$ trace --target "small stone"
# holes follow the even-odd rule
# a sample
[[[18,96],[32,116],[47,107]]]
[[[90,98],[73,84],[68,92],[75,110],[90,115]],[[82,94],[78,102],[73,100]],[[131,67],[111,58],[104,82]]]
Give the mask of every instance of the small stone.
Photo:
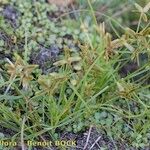
[[[18,15],[17,10],[12,6],[8,5],[4,8],[3,13],[4,18],[5,18],[10,21],[10,22],[13,26],[17,26],[17,20],[19,16],[19,13]]]
[[[1,131],[0,134],[0,139],[4,138],[5,136]]]

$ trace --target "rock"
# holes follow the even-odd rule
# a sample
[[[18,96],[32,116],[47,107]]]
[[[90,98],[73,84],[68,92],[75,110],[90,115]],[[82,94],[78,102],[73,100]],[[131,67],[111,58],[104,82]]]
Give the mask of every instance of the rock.
[[[9,5],[5,7],[3,13],[4,17],[11,20],[14,20],[18,18],[18,16],[17,12],[15,8]]]
[[[56,69],[52,67],[53,61],[54,63],[57,58],[60,52],[60,50],[56,45],[52,45],[48,48],[42,47],[41,48],[40,52],[36,55],[33,54],[33,62],[34,64],[38,64],[42,70],[44,74],[45,73],[50,72]]]
[[[4,8],[3,13],[4,18],[8,20],[9,22],[10,20],[10,23],[14,26],[16,26],[17,18],[18,20],[19,15],[17,11],[13,6],[9,5],[8,5]]]

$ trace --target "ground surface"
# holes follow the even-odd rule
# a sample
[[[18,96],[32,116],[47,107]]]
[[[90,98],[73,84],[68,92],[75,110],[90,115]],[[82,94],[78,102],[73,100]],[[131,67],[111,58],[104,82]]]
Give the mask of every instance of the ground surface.
[[[94,43],[96,45],[95,48],[99,46],[99,35],[94,35],[95,26],[91,25],[92,19],[91,14],[85,13],[81,14],[79,10],[88,8],[90,5],[84,2],[78,3],[72,3],[72,1],[62,6],[57,6],[50,4],[46,1],[43,0],[39,1],[25,1],[10,0],[10,2],[4,1],[0,2],[0,22],[0,66],[1,64],[0,77],[1,83],[3,83],[3,71],[5,68],[6,58],[13,62],[14,51],[16,52],[25,58],[28,63],[39,65],[39,71],[43,76],[53,72],[58,72],[60,71],[58,66],[52,64],[62,59],[66,53],[63,49],[69,48],[72,57],[77,56],[81,53],[81,48],[78,43],[85,43],[84,39],[89,38],[93,41],[98,41]],[[136,101],[127,102],[122,98],[109,105],[116,104],[120,109],[124,108],[119,112],[124,113],[129,107],[129,112],[131,111],[135,115],[147,111],[142,117],[138,119],[134,118],[132,119],[124,117],[111,111],[100,110],[96,110],[92,115],[87,118],[83,116],[76,119],[71,123],[69,123],[56,131],[54,138],[58,138],[61,140],[74,140],[78,143],[75,148],[71,147],[66,148],[70,150],[116,150],[114,149],[123,150],[150,150],[150,131],[148,128],[149,114],[149,102],[150,98],[149,93],[149,89],[144,90],[138,95],[140,98],[144,97],[144,103],[148,105],[147,109],[145,111],[142,105]],[[132,20],[132,17],[126,18],[129,15],[121,17],[122,13],[115,13],[116,7],[111,6],[107,3],[103,2],[99,5],[93,4],[93,7],[102,13],[112,13],[112,16],[116,17],[121,24],[123,19],[125,19],[125,24],[133,27],[138,24]],[[0,86],[0,99],[9,109],[14,111],[17,114],[24,114],[27,110],[21,105],[18,111],[17,109],[17,104],[14,104],[6,100],[4,92],[8,88]],[[130,74],[139,69],[137,62],[131,60],[131,61],[119,69],[117,77],[126,78]],[[4,115],[0,121],[2,124],[0,127],[1,138],[10,138],[18,132],[8,127],[9,119],[14,117],[8,117],[8,122],[4,120],[7,119],[7,115]],[[121,10],[123,5],[127,5],[127,9],[123,10],[126,12],[131,11],[130,7],[131,3],[126,3],[118,1]],[[65,148],[60,148],[56,147],[51,148],[31,147],[32,150],[61,149]],[[34,90],[27,94],[33,98],[36,90],[40,90],[41,89],[34,84]],[[149,85],[148,71],[142,76],[145,76],[147,80],[142,82],[145,86]],[[41,105],[37,102],[33,102],[34,109],[40,111]],[[45,133],[41,136],[47,140],[51,140],[53,136]],[[72,68],[75,73],[80,71],[80,66],[78,65]],[[8,93],[11,95],[17,96],[13,87]],[[101,16],[96,16],[99,24],[104,18]],[[116,36],[113,30],[109,27],[106,29],[113,33],[114,39]],[[110,93],[111,91],[107,93],[108,97],[108,102],[111,95],[116,94],[117,93]],[[1,111],[0,114],[8,114],[7,111]],[[28,125],[34,126],[34,123],[29,121]],[[16,127],[15,123],[10,121],[12,126]],[[100,95],[99,98],[105,101],[104,97]],[[42,118],[41,112],[39,116],[35,114],[35,118],[40,116]],[[57,101],[58,94],[56,92],[55,96]],[[83,22],[84,20],[87,24],[87,28]],[[86,30],[89,29],[88,38]],[[69,89],[67,94],[71,95]],[[48,118],[47,113],[44,118]],[[145,130],[141,130],[144,125]],[[148,60],[145,57],[144,55],[144,60]],[[35,131],[32,135],[34,138]],[[138,16],[134,16],[136,20]],[[131,79],[136,81],[136,78]],[[109,77],[108,79],[108,85],[109,83]],[[145,96],[142,95],[144,92]]]

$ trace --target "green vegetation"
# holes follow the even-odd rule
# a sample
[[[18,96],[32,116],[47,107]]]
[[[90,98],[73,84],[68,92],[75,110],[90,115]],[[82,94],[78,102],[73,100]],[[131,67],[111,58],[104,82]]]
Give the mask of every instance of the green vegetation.
[[[91,125],[95,127],[103,133],[114,140],[123,141],[128,144],[128,148],[141,148],[150,147],[150,60],[150,26],[149,15],[150,4],[146,0],[143,7],[134,2],[129,2],[117,0],[116,2],[109,3],[96,1],[92,3],[83,1],[78,2],[79,11],[59,12],[58,8],[45,2],[44,0],[34,1],[28,0],[24,2],[20,0],[11,0],[9,1],[0,1],[0,66],[0,128],[4,129],[0,131],[0,139],[8,139],[21,142],[23,150],[23,145],[26,140],[35,140],[44,139],[45,135],[50,139],[54,141],[60,138],[61,132],[69,132],[78,134],[88,129]],[[113,13],[117,3],[122,6],[132,4],[129,8],[128,14]],[[98,6],[103,5],[110,11],[98,14]],[[133,25],[129,22],[136,20],[139,15],[138,23]],[[9,129],[9,134],[5,133],[5,129]],[[131,19],[127,17],[129,13],[134,15],[130,15]],[[135,12],[131,12],[133,8]]]

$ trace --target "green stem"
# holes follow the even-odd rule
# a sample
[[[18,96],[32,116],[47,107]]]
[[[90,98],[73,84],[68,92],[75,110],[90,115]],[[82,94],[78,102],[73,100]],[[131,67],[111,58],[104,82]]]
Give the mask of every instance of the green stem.
[[[139,19],[138,26],[136,32],[137,34],[139,31],[141,22],[143,13],[142,12]]]
[[[88,0],[88,3],[91,10],[91,12],[93,16],[94,21],[96,26],[98,26],[97,20],[95,16],[95,12],[94,14],[95,11],[94,11],[92,6],[90,0]]]

